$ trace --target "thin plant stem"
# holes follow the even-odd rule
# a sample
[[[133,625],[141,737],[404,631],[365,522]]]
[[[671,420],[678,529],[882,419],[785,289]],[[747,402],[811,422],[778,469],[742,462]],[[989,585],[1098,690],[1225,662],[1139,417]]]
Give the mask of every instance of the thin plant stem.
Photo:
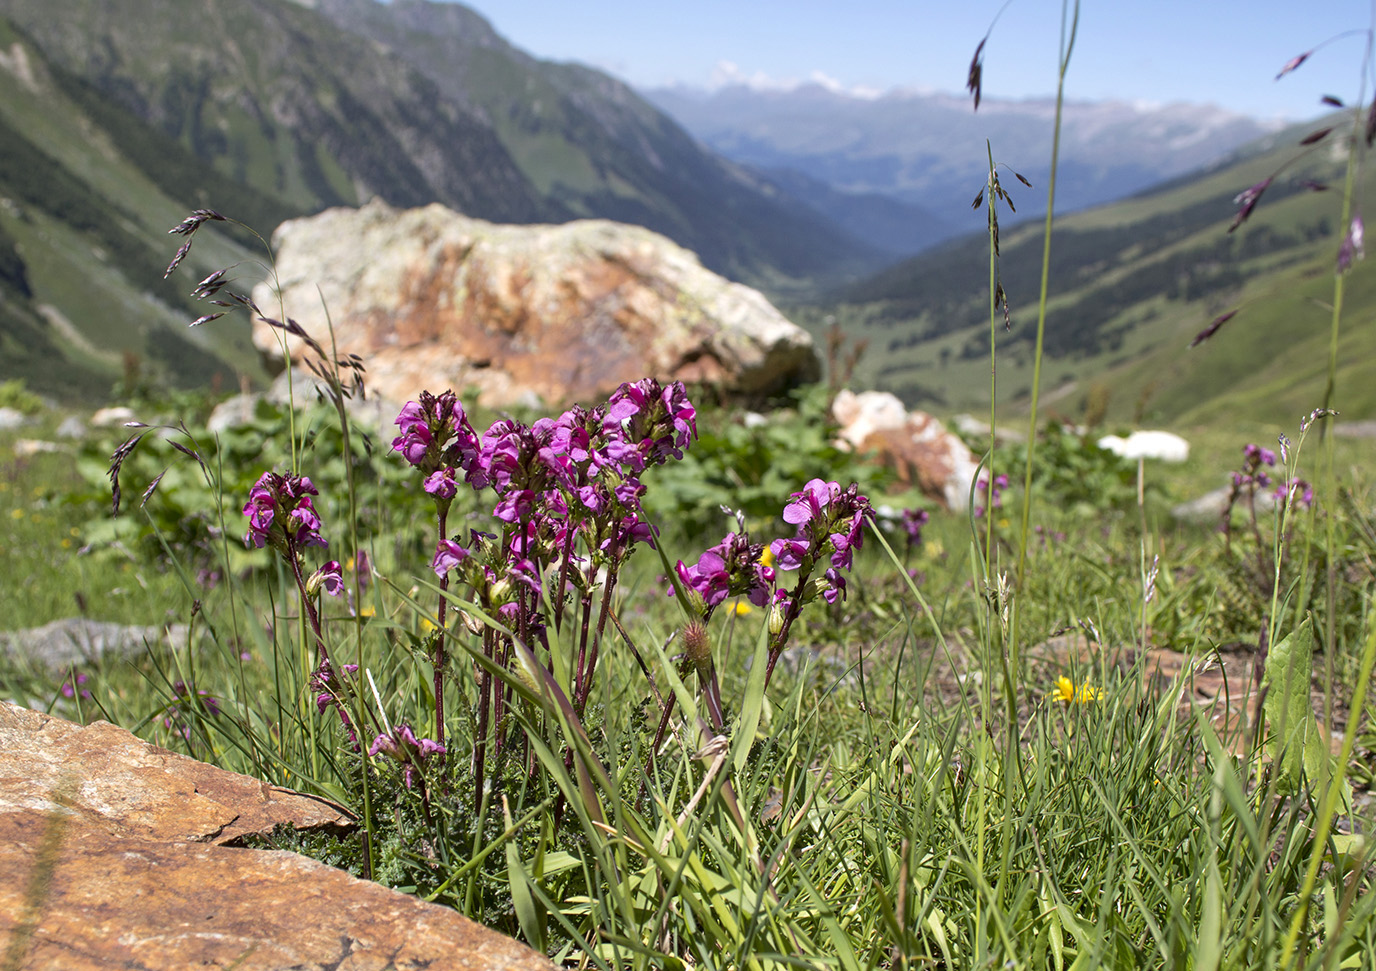
[[[1080,4],[1075,0],[1067,29],[1068,2],[1062,1],[1061,45],[1046,212],[1044,224],[1042,262],[1030,403],[1027,454],[1025,469],[1017,576],[1020,587],[1024,578],[1032,498],[1032,477],[1037,431],[1040,385],[1049,285],[1049,273],[1064,95],[1065,79],[1077,33]]]

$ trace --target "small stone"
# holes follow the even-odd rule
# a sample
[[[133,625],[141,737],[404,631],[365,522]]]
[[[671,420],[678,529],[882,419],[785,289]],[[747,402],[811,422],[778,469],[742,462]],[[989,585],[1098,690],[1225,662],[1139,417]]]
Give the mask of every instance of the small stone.
[[[32,420],[20,410],[8,407],[0,407],[0,430],[12,430],[22,427]]]
[[[57,438],[78,439],[84,437],[87,431],[85,424],[77,416],[67,416],[59,425],[56,431]]]
[[[65,618],[40,627],[0,633],[0,647],[8,656],[21,658],[55,671],[95,661],[106,655],[128,657],[145,652],[150,644],[163,642],[176,646],[184,645],[188,634],[187,625],[174,625],[167,628],[152,626],[131,626],[79,618]]]

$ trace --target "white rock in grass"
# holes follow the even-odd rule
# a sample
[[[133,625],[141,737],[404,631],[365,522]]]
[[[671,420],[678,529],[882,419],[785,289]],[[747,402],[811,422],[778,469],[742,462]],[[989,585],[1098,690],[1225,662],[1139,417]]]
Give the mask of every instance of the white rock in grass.
[[[91,424],[96,427],[110,427],[136,420],[135,412],[130,408],[121,406],[98,409],[91,417]]]
[[[15,442],[13,447],[15,456],[22,458],[31,457],[40,453],[61,451],[62,447],[57,443],[45,440],[27,439],[20,439]]]
[[[84,437],[86,433],[86,427],[79,417],[73,416],[69,416],[59,425],[56,431],[56,435],[60,438],[78,439]]]
[[[16,409],[8,407],[0,407],[0,430],[7,430],[21,427],[29,422],[29,418],[22,412]]]
[[[1189,453],[1189,443],[1180,436],[1164,431],[1136,431],[1126,438],[1110,435],[1099,439],[1097,443],[1099,447],[1127,459],[1154,459],[1175,463],[1186,461]]]

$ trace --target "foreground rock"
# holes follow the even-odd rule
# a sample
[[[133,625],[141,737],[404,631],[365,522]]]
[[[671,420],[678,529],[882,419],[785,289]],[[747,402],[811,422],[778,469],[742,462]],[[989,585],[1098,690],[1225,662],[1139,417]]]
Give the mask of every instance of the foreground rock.
[[[872,455],[896,470],[902,483],[916,487],[951,510],[961,510],[968,506],[970,487],[979,465],[965,443],[934,417],[919,411],[909,412],[897,396],[887,392],[868,391],[857,394],[842,389],[833,402],[833,415],[840,426],[839,438],[842,445],[859,453]]]
[[[344,830],[354,822],[330,803],[236,775],[151,746],[107,723],[82,726],[0,702],[0,940],[4,940],[7,966],[68,971],[123,968],[348,969],[550,969],[551,965],[534,952],[453,912],[361,880],[295,854],[236,847],[249,834],[266,834],[282,823],[296,828]]]
[[[287,312],[326,347],[330,347],[326,307],[339,354],[359,354],[367,368],[368,387],[385,398],[405,402],[423,389],[473,391],[489,406],[595,400],[625,381],[646,377],[711,383],[730,396],[773,393],[819,376],[820,366],[809,335],[783,317],[760,293],[705,271],[692,253],[645,229],[595,219],[558,226],[502,226],[464,217],[437,204],[403,212],[375,200],[359,210],[337,209],[282,224],[273,238]],[[258,323],[253,340],[264,353],[281,361],[278,331]],[[255,301],[266,310],[279,304],[266,285],[255,290]],[[293,337],[288,348],[294,361],[302,356],[302,343]]]

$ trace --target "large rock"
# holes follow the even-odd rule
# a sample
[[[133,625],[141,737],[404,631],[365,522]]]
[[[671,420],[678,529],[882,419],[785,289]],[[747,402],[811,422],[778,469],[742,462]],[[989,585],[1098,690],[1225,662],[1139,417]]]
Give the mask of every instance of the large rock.
[[[760,293],[706,271],[690,252],[643,228],[592,219],[556,226],[505,226],[464,217],[437,204],[403,212],[375,200],[358,210],[336,209],[282,224],[273,237],[285,310],[328,350],[330,321],[338,353],[361,356],[370,388],[385,398],[404,402],[423,390],[476,391],[484,404],[500,407],[537,398],[547,404],[595,400],[625,381],[646,377],[712,383],[728,394],[749,396],[781,390],[820,375],[819,363],[809,335],[783,317]],[[280,331],[257,323],[253,340],[269,356],[281,361]],[[258,286],[253,299],[271,317],[280,301],[267,285]],[[300,340],[291,337],[288,350],[295,361],[304,353]]]
[[[833,402],[833,415],[839,425],[839,444],[862,454],[870,454],[897,470],[901,482],[920,488],[923,493],[955,511],[968,507],[970,487],[979,465],[962,440],[931,415],[919,411],[909,412],[899,398],[888,392],[866,391],[858,394],[842,389]]]
[[[534,952],[449,910],[364,881],[296,854],[235,847],[249,833],[265,834],[281,823],[299,828],[343,828],[354,822],[333,804],[230,773],[151,746],[104,722],[82,727],[0,701],[0,940],[5,942],[5,966],[62,971],[127,968],[382,969],[452,968],[461,971],[552,971],[552,965]]]

